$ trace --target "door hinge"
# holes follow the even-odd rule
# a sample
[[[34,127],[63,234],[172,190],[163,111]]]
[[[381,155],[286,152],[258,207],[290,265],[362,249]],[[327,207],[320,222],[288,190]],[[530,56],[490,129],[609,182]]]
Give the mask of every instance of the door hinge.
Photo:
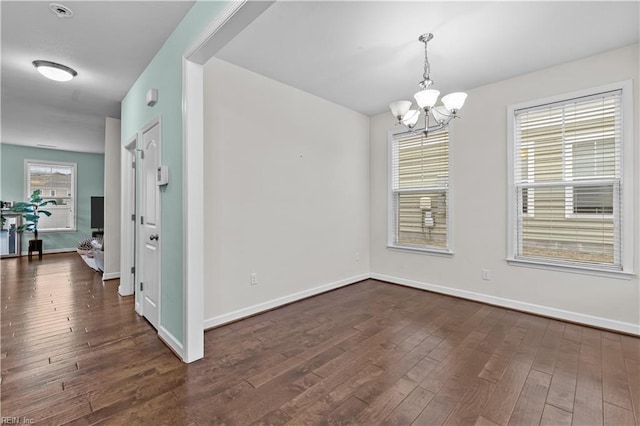
[[[135,267],[131,267],[131,274],[135,274]]]
[[[134,168],[136,168],[136,163],[134,162],[131,163],[132,168],[136,169]]]
[[[131,216],[131,220],[134,221],[135,221],[135,214],[132,214]]]
[[[141,159],[144,159],[144,150],[142,150],[140,151],[141,155]]]
[[[140,224],[144,224],[144,217],[142,216],[140,216]]]
[[[140,282],[140,291],[144,291],[144,289],[143,282]]]

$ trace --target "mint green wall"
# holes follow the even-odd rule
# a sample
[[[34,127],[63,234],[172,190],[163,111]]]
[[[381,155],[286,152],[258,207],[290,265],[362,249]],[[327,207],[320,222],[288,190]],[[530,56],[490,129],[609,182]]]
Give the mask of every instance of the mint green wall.
[[[122,102],[122,142],[126,145],[141,128],[156,117],[161,117],[162,163],[168,166],[170,179],[170,183],[161,190],[161,224],[162,228],[161,249],[161,272],[162,276],[160,325],[170,332],[178,341],[183,342],[183,238],[182,189],[183,185],[182,172],[182,56],[187,48],[191,45],[213,19],[228,3],[223,1],[197,1],[130,90]],[[145,93],[152,88],[158,89],[158,101],[154,107],[145,106]]]
[[[90,196],[102,196],[104,192],[104,155],[46,149],[4,144],[0,144],[1,169],[0,200],[5,201],[24,201],[24,159],[77,163],[77,232],[40,232],[39,236],[43,241],[45,251],[60,249],[76,249],[78,241],[91,236],[90,221]],[[24,233],[22,240],[22,250],[26,252],[27,242],[32,234]]]

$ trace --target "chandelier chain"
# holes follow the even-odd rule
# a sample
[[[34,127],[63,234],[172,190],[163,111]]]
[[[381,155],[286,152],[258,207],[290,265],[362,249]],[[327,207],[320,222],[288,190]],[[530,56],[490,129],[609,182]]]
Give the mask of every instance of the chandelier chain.
[[[426,41],[424,42],[425,48],[425,61],[424,65],[423,82],[426,82],[430,80],[430,64],[428,58],[428,53],[427,48],[428,42]]]

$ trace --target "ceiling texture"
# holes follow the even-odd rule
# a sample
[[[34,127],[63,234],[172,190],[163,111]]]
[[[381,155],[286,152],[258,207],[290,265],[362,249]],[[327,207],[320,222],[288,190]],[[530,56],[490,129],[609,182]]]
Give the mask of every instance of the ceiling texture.
[[[638,42],[640,37],[640,3],[636,1],[572,2],[524,2],[278,1],[271,6],[215,55],[219,58],[367,115],[381,114],[393,100],[412,99],[423,71],[424,49],[417,36],[430,31],[436,36],[429,44],[429,56],[434,87],[444,93],[463,91]],[[192,1],[70,1],[66,4],[75,12],[71,19],[60,19],[49,10],[49,2],[1,1],[2,20],[2,142],[88,152],[104,152],[104,117],[120,117],[120,101],[191,6]],[[41,77],[30,63],[37,58],[69,65],[78,71],[78,77],[67,83],[52,82]]]
[[[106,117],[119,118],[121,100],[193,4],[193,1],[75,1],[55,0],[73,10],[72,18],[58,18],[49,8],[50,2],[32,1],[4,1],[0,2],[1,24],[1,80],[2,120],[1,135],[3,143],[96,153],[104,153],[104,130]],[[78,76],[69,82],[55,82],[42,77],[31,64],[36,59],[48,60],[70,66],[78,72]]]

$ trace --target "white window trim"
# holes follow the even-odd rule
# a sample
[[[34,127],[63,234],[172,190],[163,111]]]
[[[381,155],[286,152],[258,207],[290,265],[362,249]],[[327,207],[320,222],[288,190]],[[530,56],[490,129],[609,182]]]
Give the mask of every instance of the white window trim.
[[[595,273],[609,276],[634,275],[637,267],[634,263],[634,248],[636,233],[634,226],[634,196],[638,183],[634,179],[634,173],[633,160],[634,156],[633,109],[633,80],[627,80],[551,97],[507,106],[507,176],[508,180],[507,203],[507,262],[513,265],[526,266],[561,271],[591,274]],[[620,213],[624,232],[620,232],[621,256],[622,270],[618,270],[565,263],[546,261],[531,258],[523,259],[516,258],[517,240],[517,202],[514,179],[515,157],[517,153],[514,148],[515,134],[515,111],[540,105],[565,101],[569,99],[588,96],[601,92],[608,92],[622,89],[622,141],[621,146],[622,154],[622,195],[624,199],[623,209]]]
[[[62,162],[56,161],[43,160],[25,159],[24,162],[24,185],[23,192],[25,195],[25,201],[29,199],[31,195],[30,188],[29,165],[40,165],[44,166],[53,165],[71,167],[73,175],[72,184],[72,194],[73,223],[71,228],[38,229],[38,232],[43,234],[50,233],[73,232],[77,232],[77,163]],[[53,198],[48,196],[43,196],[44,199]]]
[[[393,159],[393,140],[403,134],[409,134],[405,129],[395,129],[388,132],[387,155],[388,160],[387,181],[387,249],[418,253],[445,256],[449,256],[454,254],[454,250],[453,246],[454,236],[452,222],[452,213],[454,210],[454,196],[452,149],[452,141],[454,137],[454,125],[450,124],[446,127],[449,133],[448,146],[449,159],[447,196],[446,207],[447,229],[447,248],[440,248],[409,244],[397,244],[395,241],[395,218],[393,180],[393,167],[392,163]]]

